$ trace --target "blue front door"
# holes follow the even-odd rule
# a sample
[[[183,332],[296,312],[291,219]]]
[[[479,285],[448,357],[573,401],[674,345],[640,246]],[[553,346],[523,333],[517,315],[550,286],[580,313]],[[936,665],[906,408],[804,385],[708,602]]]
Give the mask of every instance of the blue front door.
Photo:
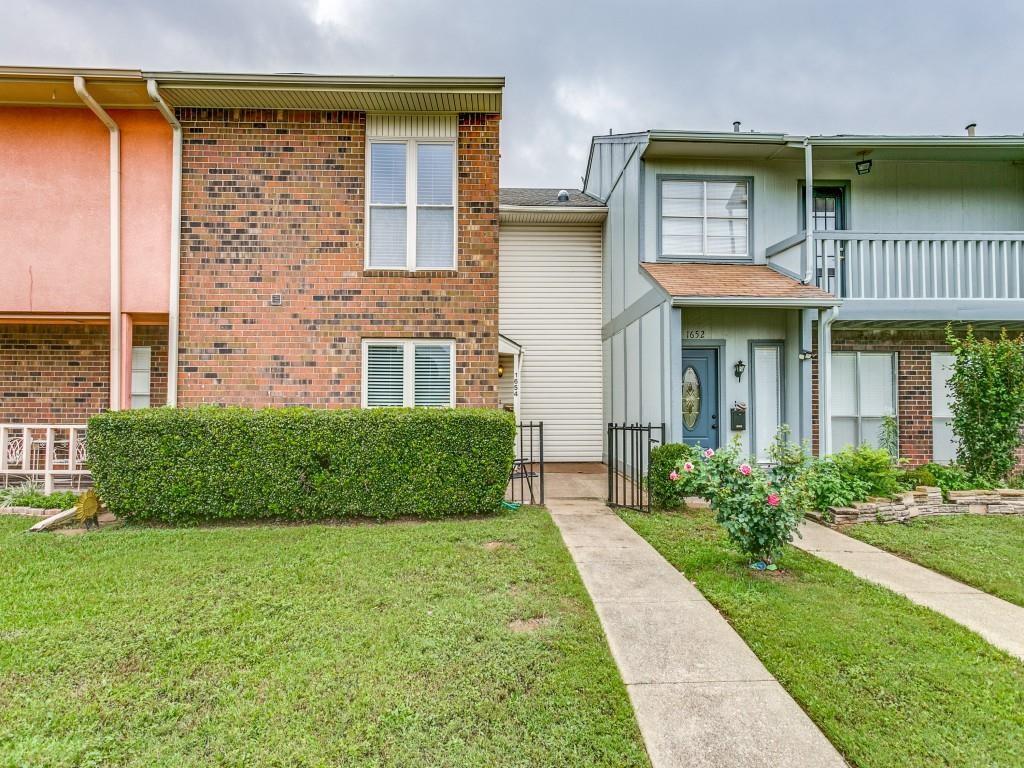
[[[718,350],[714,348],[684,348],[682,355],[682,409],[683,441],[688,444],[715,448],[719,447],[719,431]]]

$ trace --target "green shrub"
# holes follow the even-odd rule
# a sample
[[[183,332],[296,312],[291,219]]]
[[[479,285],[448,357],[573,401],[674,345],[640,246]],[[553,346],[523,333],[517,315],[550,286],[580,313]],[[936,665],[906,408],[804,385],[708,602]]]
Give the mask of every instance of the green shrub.
[[[699,495],[707,499],[733,545],[756,560],[769,564],[780,554],[785,544],[791,541],[806,510],[807,497],[802,482],[792,482],[783,487],[776,486],[766,472],[754,463],[742,460],[737,441],[728,447],[717,451],[709,449],[701,453],[696,461],[680,460],[677,466],[678,482],[688,484]]]
[[[177,524],[236,519],[316,520],[352,517],[387,519],[405,516],[429,518],[496,512],[501,506],[513,460],[514,418],[503,411],[475,409],[420,409],[316,410],[299,407],[257,410],[208,406],[192,409],[148,409],[105,413],[91,418],[87,435],[90,465],[100,497],[111,512],[124,519]]]
[[[872,447],[866,443],[854,448],[849,446],[831,457],[843,478],[852,478],[867,486],[867,496],[890,497],[902,491],[900,471],[893,464],[893,457],[886,449]]]
[[[777,431],[768,450],[768,456],[771,463],[770,477],[780,486],[794,481],[805,473],[813,460],[809,450],[809,443],[798,444],[790,441],[791,429],[787,424],[782,424]]]
[[[870,485],[858,476],[843,471],[832,457],[813,461],[802,479],[805,484],[812,508],[825,512],[830,507],[847,507],[855,502],[866,500],[870,494]]]
[[[927,464],[913,468],[904,471],[902,475],[902,483],[909,489],[913,489],[919,486],[942,487],[937,477]]]
[[[952,426],[957,439],[957,460],[971,476],[1005,480],[1014,468],[1017,450],[1022,440],[1021,429],[1024,422],[1024,335],[1011,340],[1004,328],[998,340],[976,339],[970,326],[962,339],[956,337],[949,326],[946,335],[956,358],[949,385]]]
[[[684,505],[686,496],[695,495],[695,491],[690,487],[686,477],[680,475],[677,466],[686,461],[695,462],[699,454],[699,448],[679,443],[671,443],[655,447],[651,450],[648,477],[648,489],[653,507],[663,509],[673,509]],[[674,471],[677,476],[677,480],[670,479]]]
[[[28,507],[38,509],[68,509],[74,506],[78,497],[74,492],[68,491],[55,492],[47,495],[36,485],[32,483],[27,483],[19,488],[0,489],[0,507]]]
[[[935,479],[935,484],[945,492],[959,490],[990,489],[1000,484],[987,479],[973,476],[964,468],[958,464],[943,465],[931,463],[921,467],[930,472]]]

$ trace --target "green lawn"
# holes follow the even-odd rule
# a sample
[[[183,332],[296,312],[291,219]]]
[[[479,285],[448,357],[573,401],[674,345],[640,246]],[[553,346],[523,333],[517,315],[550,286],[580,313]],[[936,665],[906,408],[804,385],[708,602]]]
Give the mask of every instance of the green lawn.
[[[622,513],[623,518],[694,582],[723,613],[770,670],[853,765],[864,768],[1024,766],[1024,664],[1000,652],[963,627],[886,590],[860,580],[844,570],[790,547],[782,559],[782,575],[753,574],[744,558],[730,549],[709,511],[676,514]]]
[[[0,517],[0,766],[615,766],[649,765],[630,706],[589,600],[547,512],[527,508],[495,518],[421,524],[108,530],[76,537],[22,533],[33,521]]]
[[[866,523],[849,527],[845,532],[863,541],[900,555],[915,562],[1024,607],[1024,516],[998,516],[959,515],[946,517],[918,518],[906,524],[888,524]]]

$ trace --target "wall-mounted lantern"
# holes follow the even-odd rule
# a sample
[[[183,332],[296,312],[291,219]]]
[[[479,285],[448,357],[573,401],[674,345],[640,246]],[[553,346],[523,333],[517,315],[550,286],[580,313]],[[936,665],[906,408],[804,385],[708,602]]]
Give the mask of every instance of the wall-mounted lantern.
[[[738,382],[741,381],[744,372],[747,366],[741,359],[735,363],[734,368],[734,373],[736,377]]]
[[[502,378],[504,373],[504,369],[503,365],[499,362],[497,369],[497,374],[499,378]]]

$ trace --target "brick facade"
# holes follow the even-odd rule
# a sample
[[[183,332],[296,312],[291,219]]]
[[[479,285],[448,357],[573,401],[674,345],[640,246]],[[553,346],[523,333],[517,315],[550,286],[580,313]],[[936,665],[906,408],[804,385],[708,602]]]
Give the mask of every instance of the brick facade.
[[[85,423],[89,417],[109,407],[109,333],[106,325],[0,324],[0,423]],[[133,344],[152,347],[151,405],[166,404],[167,358],[167,326],[135,326]]]
[[[900,437],[900,454],[907,462],[908,466],[915,466],[932,461],[933,442],[931,356],[935,352],[948,352],[950,348],[946,341],[944,329],[917,330],[913,329],[843,330],[833,329],[832,352],[873,352],[896,353],[897,402]],[[813,364],[812,401],[813,445],[817,453],[818,437],[818,370],[816,356]],[[1024,462],[1024,449],[1019,454],[1020,460]],[[817,335],[815,331],[814,340],[816,354]],[[986,333],[978,333],[979,338]]]
[[[302,404],[318,407],[353,407],[361,404],[361,341],[365,338],[455,338],[457,405],[497,407],[498,270],[498,115],[461,115],[458,130],[458,271],[415,272],[364,271],[365,117],[362,113],[183,109],[178,112],[184,128],[179,404],[226,403],[252,406]],[[281,295],[281,306],[270,305],[273,294]]]
[[[100,325],[4,325],[0,326],[0,422],[15,423],[83,423],[92,415],[106,408],[109,403],[109,336],[107,327]]]

